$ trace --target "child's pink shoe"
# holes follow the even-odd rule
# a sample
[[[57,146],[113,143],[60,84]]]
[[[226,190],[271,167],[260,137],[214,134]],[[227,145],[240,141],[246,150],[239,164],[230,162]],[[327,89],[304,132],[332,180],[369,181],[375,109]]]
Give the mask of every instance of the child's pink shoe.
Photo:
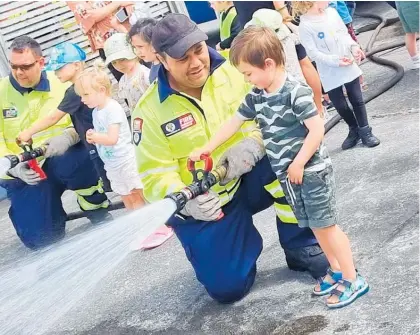
[[[173,229],[164,225],[156,230],[156,231],[149,236],[142,242],[141,241],[140,245],[134,245],[137,244],[136,241],[132,248],[134,250],[146,250],[154,248],[160,246],[174,235]]]

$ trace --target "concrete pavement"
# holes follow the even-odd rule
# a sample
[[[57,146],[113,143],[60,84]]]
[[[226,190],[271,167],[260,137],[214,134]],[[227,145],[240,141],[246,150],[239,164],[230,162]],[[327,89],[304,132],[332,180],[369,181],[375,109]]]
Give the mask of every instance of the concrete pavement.
[[[371,126],[382,142],[380,146],[370,149],[360,146],[344,152],[339,148],[347,133],[346,124],[340,123],[327,134],[326,142],[335,166],[341,227],[349,234],[358,268],[369,280],[371,291],[353,305],[337,311],[328,311],[321,298],[312,297],[310,293],[314,284],[310,275],[289,271],[279,244],[272,208],[255,216],[255,223],[264,239],[264,249],[258,263],[258,272],[255,284],[248,296],[234,305],[221,305],[211,300],[195,277],[178,241],[174,238],[155,250],[144,252],[133,252],[90,293],[86,296],[50,330],[49,335],[214,334],[291,334],[295,335],[318,334],[391,334],[396,335],[417,334],[419,318],[418,301],[418,234],[419,210],[418,195],[419,133],[418,128],[419,96],[419,71],[407,71],[403,80],[392,89],[367,105]],[[2,202],[0,226],[0,270],[27,256],[30,252],[21,246],[6,215],[5,202]],[[371,90],[394,75],[392,71],[368,62],[361,67]],[[379,38],[384,42],[403,38],[400,23],[384,29]],[[386,53],[386,58],[396,60],[407,68],[409,61],[405,47]],[[69,237],[80,234],[90,227],[84,219],[68,224]],[[73,210],[72,194],[66,194],[66,207]],[[370,33],[360,35],[361,43],[366,43]]]

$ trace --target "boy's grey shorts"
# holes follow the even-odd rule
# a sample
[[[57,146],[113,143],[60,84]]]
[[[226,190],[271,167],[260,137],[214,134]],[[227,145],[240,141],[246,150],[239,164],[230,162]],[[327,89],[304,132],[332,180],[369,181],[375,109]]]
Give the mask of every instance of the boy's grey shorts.
[[[303,181],[302,185],[292,184],[286,179],[281,178],[280,183],[287,200],[297,218],[299,227],[304,228],[308,227],[312,229],[328,227],[337,224],[338,220],[335,195],[335,184],[332,165],[323,170],[315,172],[304,172]]]

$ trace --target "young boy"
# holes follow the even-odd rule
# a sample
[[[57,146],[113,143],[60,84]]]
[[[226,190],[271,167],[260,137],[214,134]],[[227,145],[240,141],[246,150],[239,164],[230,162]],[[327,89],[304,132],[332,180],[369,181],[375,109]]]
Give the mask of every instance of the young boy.
[[[234,41],[230,50],[230,61],[244,76],[247,81],[255,85],[251,93],[246,96],[245,101],[231,120],[226,123],[204,148],[194,151],[189,157],[198,161],[203,153],[211,152],[237,132],[246,120],[257,120],[261,129],[265,146],[272,168],[279,180],[286,197],[294,212],[300,227],[308,227],[312,229],[330,264],[327,275],[321,279],[312,292],[316,295],[330,295],[327,301],[328,308],[336,308],[346,306],[367,292],[369,287],[365,279],[356,272],[348,238],[338,226],[332,165],[322,141],[324,133],[324,124],[317,111],[313,98],[312,90],[307,86],[290,77],[284,70],[285,61],[281,43],[272,29],[263,27],[249,27],[240,33]]]
[[[237,13],[232,1],[211,1],[210,5],[214,10],[220,14],[220,38],[221,42],[216,45],[216,50],[221,50],[230,49],[232,42],[241,30],[240,22],[237,17]]]
[[[92,109],[87,106],[82,102],[80,97],[75,93],[74,84],[77,78],[84,69],[84,62],[86,59],[86,54],[78,45],[67,42],[55,46],[51,51],[50,56],[50,60],[46,69],[48,71],[54,71],[61,82],[71,82],[72,84],[67,90],[63,99],[58,108],[45,118],[37,121],[29,128],[22,131],[17,138],[23,142],[27,142],[36,134],[54,125],[62,119],[65,115],[69,114],[76,131],[90,154],[91,159],[98,173],[98,177],[102,179],[104,191],[111,192],[110,184],[104,169],[104,164],[99,157],[94,145],[87,143],[85,136],[87,130],[93,128],[92,119]]]

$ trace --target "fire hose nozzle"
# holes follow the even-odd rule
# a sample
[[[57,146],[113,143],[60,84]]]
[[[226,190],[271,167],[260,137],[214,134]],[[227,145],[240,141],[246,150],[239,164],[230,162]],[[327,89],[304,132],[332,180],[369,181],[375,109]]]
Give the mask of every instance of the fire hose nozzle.
[[[189,170],[193,173],[194,182],[184,188],[178,192],[171,193],[165,197],[170,199],[174,201],[177,207],[177,212],[183,209],[188,201],[193,199],[200,195],[204,194],[210,190],[210,188],[218,183],[225,177],[227,172],[227,168],[223,165],[219,166],[213,170],[209,171],[207,169],[212,167],[212,162],[211,157],[207,156],[202,160],[205,160],[205,170],[195,170],[194,164],[188,161],[188,166]],[[202,172],[202,178],[198,180],[198,172]]]

